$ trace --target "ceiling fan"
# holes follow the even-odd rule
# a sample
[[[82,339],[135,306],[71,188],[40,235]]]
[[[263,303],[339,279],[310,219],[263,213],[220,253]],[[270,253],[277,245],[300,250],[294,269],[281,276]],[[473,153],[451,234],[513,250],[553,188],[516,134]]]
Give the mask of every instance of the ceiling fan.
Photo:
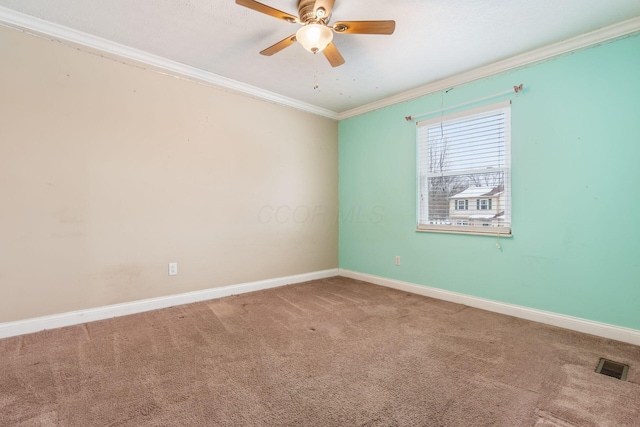
[[[378,34],[391,35],[395,29],[395,21],[391,20],[377,21],[341,21],[328,25],[335,0],[298,0],[298,16],[291,15],[253,0],[236,0],[237,4],[291,23],[297,23],[303,26],[296,33],[259,52],[263,55],[270,56],[293,44],[297,41],[307,50],[313,53],[322,52],[334,68],[345,63],[344,59],[332,41],[333,33],[354,34]]]

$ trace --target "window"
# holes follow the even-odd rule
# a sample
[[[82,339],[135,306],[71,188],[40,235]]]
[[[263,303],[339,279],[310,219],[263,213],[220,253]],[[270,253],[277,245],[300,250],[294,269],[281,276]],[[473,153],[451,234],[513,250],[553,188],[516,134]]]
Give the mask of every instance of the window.
[[[477,210],[491,210],[492,208],[492,199],[478,199],[477,202]]]
[[[456,205],[455,209],[458,210],[468,210],[468,200],[457,200],[455,201]]]
[[[511,234],[510,137],[510,101],[502,103],[423,121],[417,123],[418,230],[494,234]]]

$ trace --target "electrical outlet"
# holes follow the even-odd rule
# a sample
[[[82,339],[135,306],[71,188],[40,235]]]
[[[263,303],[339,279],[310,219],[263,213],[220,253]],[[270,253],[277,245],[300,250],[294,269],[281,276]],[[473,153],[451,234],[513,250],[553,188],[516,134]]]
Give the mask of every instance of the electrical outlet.
[[[395,259],[395,265],[398,266],[401,264],[401,260],[400,256],[396,256]]]
[[[173,263],[169,263],[168,270],[168,275],[170,276],[174,276],[178,274],[178,269],[177,262],[171,262]]]

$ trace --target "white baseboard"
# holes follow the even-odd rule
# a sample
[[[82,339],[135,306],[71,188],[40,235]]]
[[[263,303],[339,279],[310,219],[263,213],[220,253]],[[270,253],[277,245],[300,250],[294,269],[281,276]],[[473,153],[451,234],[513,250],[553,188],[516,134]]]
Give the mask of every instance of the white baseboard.
[[[640,345],[640,331],[632,329],[535,309],[486,299],[430,287],[342,269],[331,269],[315,272],[221,287],[100,307],[11,322],[0,323],[0,338],[3,338],[79,324],[179,305],[202,301],[266,289],[339,275],[416,294],[462,304],[472,307],[560,327],[567,329],[633,344]]]
[[[0,323],[0,338],[4,338],[94,321],[143,312],[185,304],[213,299],[297,283],[337,276],[340,269],[332,269],[290,276],[233,285],[161,297],[147,299],[52,315],[11,322]]]
[[[457,303],[481,309],[563,328],[636,345],[640,345],[640,331],[633,329],[597,322],[575,317],[540,310],[481,298],[463,294],[430,287],[347,270],[340,269],[338,273],[342,276],[364,281],[378,285],[438,299]]]

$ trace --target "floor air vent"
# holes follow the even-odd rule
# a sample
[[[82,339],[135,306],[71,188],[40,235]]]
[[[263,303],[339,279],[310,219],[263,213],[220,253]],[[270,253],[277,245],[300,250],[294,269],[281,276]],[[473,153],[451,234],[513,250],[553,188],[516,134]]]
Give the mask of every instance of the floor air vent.
[[[625,382],[629,367],[623,364],[601,358],[595,372],[605,375],[619,379]]]

